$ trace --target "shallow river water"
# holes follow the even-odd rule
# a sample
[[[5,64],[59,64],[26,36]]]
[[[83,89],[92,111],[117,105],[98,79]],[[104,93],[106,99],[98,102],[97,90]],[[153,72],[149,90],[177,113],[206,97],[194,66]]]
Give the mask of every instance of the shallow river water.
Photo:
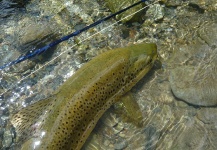
[[[10,117],[20,109],[49,96],[84,64],[95,56],[108,50],[142,42],[153,43],[157,44],[159,57],[151,71],[131,90],[134,99],[142,113],[143,123],[141,127],[137,127],[133,122],[123,118],[122,104],[118,103],[111,107],[100,120],[83,147],[84,150],[155,150],[217,150],[217,144],[217,38],[217,0],[161,0],[163,1],[149,1],[132,9],[125,13],[107,21],[53,48],[41,55],[0,71],[0,149],[20,149],[15,142],[15,132],[10,124]],[[64,0],[31,0],[27,1],[21,0],[0,0],[0,66],[7,62],[14,60],[20,56],[73,32],[136,2],[136,0],[104,0],[74,0],[70,1]],[[151,5],[138,13],[117,23],[116,22],[142,8],[147,5]]]

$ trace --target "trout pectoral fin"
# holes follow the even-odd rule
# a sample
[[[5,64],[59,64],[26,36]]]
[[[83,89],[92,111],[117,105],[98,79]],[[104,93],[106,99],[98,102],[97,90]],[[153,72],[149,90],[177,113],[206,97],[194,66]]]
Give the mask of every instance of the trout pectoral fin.
[[[123,120],[127,122],[132,123],[138,127],[141,127],[142,125],[142,119],[143,121],[142,113],[138,104],[135,100],[132,93],[129,92],[127,93],[126,94],[122,96],[121,100],[117,103],[115,104],[115,108],[117,108],[116,111],[116,113],[120,114],[120,115],[123,119]]]
[[[37,144],[39,140],[36,138],[32,138],[28,139],[27,141],[24,141],[26,142],[22,144],[21,149],[22,150],[35,150],[37,148]]]
[[[51,104],[52,98],[53,97],[49,97],[49,98],[41,100],[22,109],[17,113],[13,116],[12,115],[11,122],[14,127],[15,127],[18,139],[17,139],[18,141],[26,139],[26,137],[27,137],[33,134],[33,132],[40,124],[38,121],[40,117],[44,114],[47,109],[47,107]]]

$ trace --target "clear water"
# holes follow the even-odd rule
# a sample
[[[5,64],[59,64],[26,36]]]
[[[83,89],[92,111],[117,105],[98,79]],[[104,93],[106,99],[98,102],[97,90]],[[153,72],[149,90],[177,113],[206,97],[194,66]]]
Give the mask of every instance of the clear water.
[[[148,149],[190,149],[216,149],[217,125],[217,110],[214,104],[217,91],[215,74],[216,70],[216,44],[217,39],[214,33],[217,29],[216,24],[217,17],[216,8],[217,5],[215,1],[193,2],[172,1],[167,3],[153,6],[141,15],[143,22],[123,23],[119,23],[109,27],[118,20],[113,19],[109,20],[90,30],[55,47],[41,56],[21,63],[0,72],[0,92],[2,93],[0,99],[0,136],[3,149],[15,149],[13,142],[13,134],[10,127],[10,115],[21,108],[26,106],[50,95],[82,65],[95,56],[109,49],[126,46],[138,42],[155,42],[158,46],[159,57],[161,64],[157,63],[149,74],[131,90],[137,103],[138,103],[143,115],[144,124],[142,128],[137,127],[131,123],[124,122],[120,116],[115,113],[116,106],[106,112],[89,138],[83,149]],[[4,0],[0,1],[0,10],[5,13],[0,13],[0,65],[15,59],[19,56],[47,44],[52,41],[94,22],[110,14],[111,13],[103,1],[88,1],[84,0],[78,1],[53,1],[49,0],[39,1],[38,0],[30,1],[27,4],[12,8],[5,7],[12,4]],[[179,91],[183,91],[185,96],[187,95],[188,103],[177,97],[171,87],[172,83],[169,79],[171,72],[180,67],[184,68],[183,75],[180,75],[174,82],[187,90],[174,89]],[[197,95],[204,95],[203,101],[208,101],[214,97],[212,105],[206,103],[206,107],[190,103],[192,99],[197,99]],[[94,36],[92,35],[106,28],[108,28]],[[191,84],[190,88],[185,84],[187,81]],[[185,69],[185,66],[193,67],[193,69]],[[205,83],[198,85],[200,81]],[[195,90],[192,95],[191,90]],[[196,87],[200,87],[199,91]]]

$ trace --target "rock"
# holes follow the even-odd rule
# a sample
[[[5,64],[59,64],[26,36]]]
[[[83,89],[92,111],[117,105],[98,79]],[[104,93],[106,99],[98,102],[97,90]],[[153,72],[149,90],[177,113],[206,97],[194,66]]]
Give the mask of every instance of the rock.
[[[30,43],[34,43],[34,40],[37,44],[41,39],[43,39],[47,42],[50,42],[45,40],[46,39],[51,37],[48,36],[52,35],[52,30],[49,25],[45,23],[46,24],[38,24],[33,21],[34,20],[28,19],[24,19],[22,29],[19,29],[21,30],[17,32],[19,40],[21,46],[25,45],[29,45]]]
[[[189,0],[190,5],[191,4],[194,4],[203,9],[205,9],[209,11],[216,10],[217,8],[216,6],[217,2],[216,0]]]
[[[163,3],[164,1],[165,5],[170,7],[171,6],[180,6],[182,2],[177,0],[164,0]]]
[[[3,145],[3,147],[7,148],[11,146],[13,137],[13,135],[12,135],[10,130],[6,130],[4,133],[3,143],[2,141]]]
[[[215,78],[215,74],[216,70],[215,69],[211,67],[210,69],[206,68],[201,68],[199,69],[195,67],[187,66],[181,66],[183,67],[179,67],[172,70],[169,77],[169,81],[173,92],[176,97],[186,102],[194,105],[203,106],[213,106],[217,105],[217,78]]]
[[[210,46],[214,46],[214,44],[217,48],[217,34],[213,34],[213,33],[217,33],[217,23],[211,22],[209,23],[207,23],[198,30],[198,36],[203,40]]]
[[[217,51],[216,47],[217,43],[217,36],[214,34],[217,30],[217,26],[216,21],[208,21],[200,26],[193,36],[198,37],[193,40],[195,41],[188,44],[183,44],[178,46],[175,51],[172,59],[173,63],[171,63],[172,66],[178,63],[186,66],[177,67],[171,71],[169,78],[170,84],[173,92],[176,97],[186,102],[194,105],[203,106],[213,106],[217,105],[217,93],[216,95],[217,85],[216,71],[217,56],[216,58]]]
[[[106,5],[112,12],[113,13],[114,13],[133,4],[137,2],[137,0],[105,0]],[[125,17],[132,14],[133,13],[134,13],[140,9],[142,8],[142,4],[139,5],[134,7],[123,13],[119,15],[118,14],[116,18],[119,20],[123,19],[122,22],[125,22],[133,20],[134,21],[139,21],[141,18],[139,14],[138,13],[133,15],[126,18]]]
[[[126,140],[122,140],[124,141],[120,141],[114,144],[114,149],[117,150],[121,150],[127,147],[127,145],[128,145]]]
[[[217,108],[203,108],[199,110],[197,114],[197,118],[203,122],[203,123],[208,124],[213,123],[217,125]]]
[[[24,8],[27,5],[29,1],[23,0],[1,0],[0,3],[0,7],[1,9],[0,14],[0,18],[5,18],[15,14],[18,14],[19,12],[20,10],[20,13],[22,9],[20,8]]]
[[[116,116],[116,115],[110,113],[106,113],[102,115],[104,116],[100,118],[102,119],[100,119],[105,125],[109,127],[113,127],[117,125],[119,121],[118,120]]]
[[[216,149],[217,145],[217,143],[213,141],[217,141],[217,131],[216,133],[217,129],[217,108],[215,107],[211,108],[202,108],[198,110],[196,117],[202,122],[203,122],[205,128],[209,137],[209,138],[210,143],[213,143],[209,145],[211,145],[212,149]]]
[[[151,5],[149,9],[147,10],[146,15],[149,19],[150,17],[150,20],[157,21],[162,20],[165,14],[164,7],[163,7],[159,4],[153,4],[155,5]]]
[[[174,150],[196,150],[209,149],[210,146],[211,148],[209,141],[209,136],[206,132],[204,128],[197,122],[192,121],[194,120],[189,120],[189,125],[186,124],[183,131],[177,136],[173,142],[173,144],[171,148],[169,149]],[[194,118],[190,118],[188,119],[192,119]]]
[[[203,125],[204,123],[204,126],[209,137],[209,138],[210,143],[213,143],[209,145],[211,145],[212,149],[216,149],[217,145],[217,143],[213,141],[217,141],[217,131],[216,133],[217,129],[217,108],[215,107],[211,108],[203,108],[199,109],[196,116],[198,120],[199,119],[202,123]]]

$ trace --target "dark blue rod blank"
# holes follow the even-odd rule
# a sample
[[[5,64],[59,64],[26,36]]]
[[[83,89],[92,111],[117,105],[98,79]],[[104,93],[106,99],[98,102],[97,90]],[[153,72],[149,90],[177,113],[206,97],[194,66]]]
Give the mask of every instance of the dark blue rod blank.
[[[72,37],[76,36],[85,31],[105,21],[110,19],[110,18],[114,17],[119,14],[137,5],[138,5],[143,2],[148,1],[146,0],[142,0],[138,2],[133,4],[132,5],[125,8],[115,13],[108,16],[93,23],[83,28],[72,33],[57,40],[41,48],[37,49],[32,52],[27,54],[28,55],[21,56],[17,59],[8,63],[7,63],[2,66],[0,66],[0,70],[2,70],[7,67],[11,66],[26,60],[33,57],[37,55],[39,55],[44,52],[50,48],[55,46],[62,42],[67,40]]]

